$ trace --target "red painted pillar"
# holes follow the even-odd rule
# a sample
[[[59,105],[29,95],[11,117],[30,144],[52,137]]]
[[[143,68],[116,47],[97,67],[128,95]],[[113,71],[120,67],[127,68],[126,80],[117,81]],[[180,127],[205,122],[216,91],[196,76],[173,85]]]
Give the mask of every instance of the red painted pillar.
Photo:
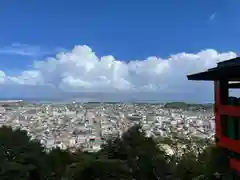
[[[216,141],[217,141],[216,143],[218,144],[218,140],[222,139],[221,138],[221,124],[220,119],[221,117],[219,112],[219,108],[221,104],[221,96],[220,87],[220,83],[219,81],[215,81],[214,84],[214,91],[215,99],[214,97],[215,101],[214,106],[215,119],[215,123],[216,137]]]

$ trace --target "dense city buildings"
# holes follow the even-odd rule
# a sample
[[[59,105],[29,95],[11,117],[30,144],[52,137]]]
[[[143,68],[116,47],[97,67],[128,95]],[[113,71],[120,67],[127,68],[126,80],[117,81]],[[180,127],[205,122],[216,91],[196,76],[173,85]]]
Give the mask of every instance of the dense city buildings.
[[[37,104],[27,103],[20,101],[10,101],[8,102],[0,102],[0,126],[7,125],[16,128],[20,128],[27,131],[31,137],[37,139],[48,148],[50,149],[57,146],[63,149],[69,148],[73,150],[77,148],[80,148],[86,151],[97,151],[101,148],[101,144],[105,142],[107,139],[121,136],[127,129],[135,124],[141,124],[141,125],[147,136],[160,137],[158,136],[164,137],[168,136],[173,132],[185,138],[194,136],[213,139],[215,130],[214,117],[212,109],[194,108],[170,108],[163,105],[165,104],[150,104],[142,103],[134,104],[112,103],[85,103],[53,104],[48,103],[44,104]]]

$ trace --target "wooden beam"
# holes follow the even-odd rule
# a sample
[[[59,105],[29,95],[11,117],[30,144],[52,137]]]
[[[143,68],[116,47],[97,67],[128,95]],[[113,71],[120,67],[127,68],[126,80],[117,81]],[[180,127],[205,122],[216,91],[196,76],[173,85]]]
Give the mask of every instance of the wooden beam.
[[[239,117],[240,115],[240,106],[228,105],[220,105],[218,108],[218,113],[222,115],[236,116]]]
[[[240,88],[240,83],[229,83],[228,86],[228,88],[235,89]]]

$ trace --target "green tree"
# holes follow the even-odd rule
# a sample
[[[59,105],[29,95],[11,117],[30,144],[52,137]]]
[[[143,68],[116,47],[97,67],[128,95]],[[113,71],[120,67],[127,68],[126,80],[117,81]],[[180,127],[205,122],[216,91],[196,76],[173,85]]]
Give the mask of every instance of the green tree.
[[[168,180],[212,179],[231,179],[231,173],[228,166],[229,151],[215,146],[211,141],[197,138],[187,138],[180,137],[175,133],[170,134],[168,138],[159,138],[155,140],[152,138],[146,137],[140,126],[136,125],[123,134],[122,138],[112,139],[102,145],[102,150],[96,153],[84,152],[80,150],[73,152],[56,148],[47,153],[42,145],[37,140],[31,140],[26,131],[18,130],[12,130],[12,128],[4,126],[0,128],[0,180],[61,180],[65,179],[70,180],[128,180],[132,179],[139,180]],[[169,145],[174,152],[174,155],[167,155],[161,145]]]
[[[201,164],[202,166],[202,171],[204,176],[210,178],[214,179],[215,175],[218,174],[220,175],[222,179],[229,179],[228,177],[230,173],[229,165],[229,153],[227,149],[222,149],[224,148],[217,147],[214,145],[210,145],[199,155],[198,160],[198,164]]]
[[[70,151],[66,150],[63,150],[59,148],[53,148],[47,155],[47,162],[51,172],[51,176],[50,174],[48,178],[50,180],[50,179],[59,180],[65,175],[66,171],[66,167],[71,164],[73,163],[73,157]]]
[[[184,180],[191,180],[200,175],[201,175],[201,168],[197,161],[197,157],[195,153],[191,152],[188,152],[182,155],[180,160],[176,165],[174,177],[177,179]]]
[[[94,180],[98,179],[99,180],[128,180],[132,179],[130,174],[129,171],[127,164],[123,161],[116,159],[109,159],[111,160],[105,159],[97,159],[99,160],[95,160],[90,163],[86,164],[84,168],[81,172],[80,177],[79,179],[83,179]]]
[[[21,179],[33,179],[38,180],[45,179],[47,175],[47,168],[45,163],[45,159],[46,155],[44,149],[39,142],[34,140],[30,140],[30,137],[28,136],[26,131],[18,130],[13,130],[9,127],[4,126],[0,128],[0,160],[1,158],[0,165],[0,179],[18,180]]]
[[[122,138],[114,140],[110,140],[107,144],[103,145],[102,152],[106,154],[109,159],[118,159],[126,161],[127,163],[133,178],[137,180],[153,179],[165,179],[169,176],[170,170],[169,165],[166,160],[166,156],[164,151],[161,151],[153,139],[146,137],[140,126],[136,125],[131,128],[123,134]]]

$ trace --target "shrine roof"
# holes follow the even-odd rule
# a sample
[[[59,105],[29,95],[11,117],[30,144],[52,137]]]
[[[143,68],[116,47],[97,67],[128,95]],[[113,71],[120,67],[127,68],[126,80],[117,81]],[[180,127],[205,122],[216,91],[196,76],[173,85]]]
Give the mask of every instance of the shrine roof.
[[[187,76],[188,80],[200,80],[209,81],[222,80],[226,80],[239,81],[240,79],[240,57],[239,57],[232,59],[217,63],[217,67],[215,67],[199,73],[188,75]]]

